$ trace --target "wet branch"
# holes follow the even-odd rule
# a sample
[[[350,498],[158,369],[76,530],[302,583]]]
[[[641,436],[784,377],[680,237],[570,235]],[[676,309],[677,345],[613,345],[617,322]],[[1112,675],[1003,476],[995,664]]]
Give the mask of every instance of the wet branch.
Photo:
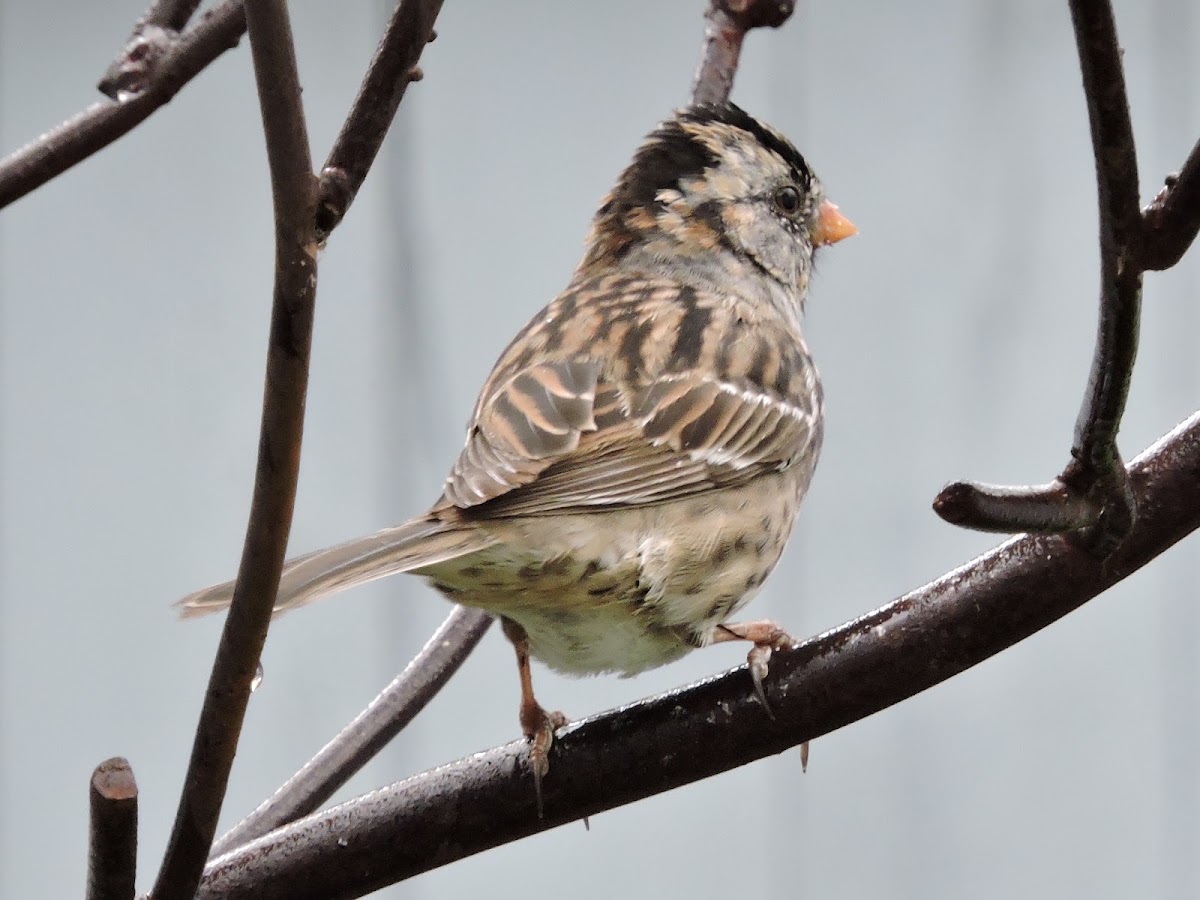
[[[1200,232],[1200,142],[1196,143],[1180,172],[1168,177],[1165,187],[1143,212],[1144,236],[1140,266],[1147,271],[1158,271],[1167,269],[1178,263]]]
[[[345,728],[273,795],[215,843],[210,853],[214,858],[314,811],[376,755],[427,705],[464,662],[492,623],[492,616],[479,610],[457,607],[407,667]]]
[[[264,643],[286,551],[296,491],[309,363],[316,283],[315,186],[286,0],[250,0],[245,9],[270,167],[276,236],[275,278],[258,461],[246,537],[231,607],[226,619],[207,688],[174,827],[152,895],[155,900],[191,900],[214,836],[260,653]]]
[[[115,757],[103,762],[95,769],[90,780],[89,799],[90,813],[87,887],[86,900],[133,900],[135,889],[138,814],[138,791],[131,767],[125,758]]]
[[[121,53],[110,65],[98,85],[98,89],[112,100],[119,100],[123,93],[137,93],[144,90],[148,79],[163,56],[178,44],[182,30],[199,5],[200,0],[154,0],[145,14],[139,19]]]
[[[1136,153],[1113,11],[1109,0],[1069,0],[1090,122],[1097,176],[1100,252],[1100,311],[1096,346],[1086,392],[1076,424],[1071,461],[1055,481],[1043,487],[1009,488],[962,482],[949,485],[934,501],[934,510],[949,522],[981,530],[1050,533],[1072,531],[1100,557],[1109,554],[1132,528],[1136,512],[1115,441],[1127,398],[1137,347],[1141,297],[1142,215],[1139,202]]]
[[[1130,467],[1129,482],[1143,514],[1117,550],[1104,562],[1063,536],[1022,536],[875,611],[772,658],[768,690],[776,721],[769,720],[753,696],[746,667],[569,726],[556,737],[550,776],[545,780],[545,820],[538,818],[522,740],[485,751],[371,793],[292,824],[215,860],[206,870],[198,896],[207,900],[354,897],[496,846],[723,772],[832,732],[942,682],[1044,628],[1124,578],[1200,526],[1200,412],[1151,447]]]
[[[201,21],[149,65],[142,76],[142,89],[119,102],[107,101],[95,104],[0,161],[0,210],[119,139],[172,99],[181,88],[224,52],[236,46],[245,28],[245,17],[241,0],[226,0],[202,17]]]

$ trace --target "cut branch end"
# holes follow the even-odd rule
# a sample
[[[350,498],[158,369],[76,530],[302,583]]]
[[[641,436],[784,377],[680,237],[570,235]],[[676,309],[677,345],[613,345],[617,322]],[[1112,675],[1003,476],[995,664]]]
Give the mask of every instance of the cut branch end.
[[[137,838],[138,791],[131,767],[125,758],[116,757],[103,761],[93,772],[90,783],[89,799],[90,813],[88,865],[86,897],[90,900],[132,900],[135,890]]]

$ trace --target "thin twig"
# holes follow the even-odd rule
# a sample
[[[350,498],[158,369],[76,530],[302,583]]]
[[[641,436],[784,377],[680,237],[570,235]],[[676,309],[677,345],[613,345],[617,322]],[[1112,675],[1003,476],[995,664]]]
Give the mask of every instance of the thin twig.
[[[792,15],[795,5],[794,0],[711,0],[704,16],[706,20],[704,49],[701,63],[695,75],[691,101],[696,104],[725,102],[729,99],[745,35],[751,29],[758,27],[779,27]]]
[[[137,93],[144,90],[158,63],[178,44],[182,30],[199,5],[200,0],[155,0],[135,25],[130,36],[118,57],[110,64],[98,85],[98,89],[112,100],[120,100],[124,95]]]
[[[409,723],[441,689],[472,651],[492,623],[491,616],[479,610],[457,607],[400,675],[380,693],[362,713],[273,795],[214,844],[210,856],[216,857],[312,812],[327,800]]]
[[[1179,173],[1168,178],[1166,186],[1143,212],[1144,237],[1140,265],[1146,271],[1161,271],[1174,266],[1189,248],[1200,231],[1200,142],[1197,142]]]
[[[1096,346],[1086,392],[1076,425],[1071,461],[1056,483],[1066,490],[997,489],[976,483],[955,483],[935,499],[934,509],[950,522],[972,528],[1049,533],[1078,530],[1086,545],[1101,556],[1108,554],[1132,528],[1135,512],[1115,441],[1129,391],[1138,340],[1142,273],[1140,269],[1142,222],[1138,193],[1137,160],[1114,16],[1109,0],[1069,0],[1089,115],[1097,176],[1101,262],[1100,312]]]
[[[224,52],[236,46],[245,28],[245,19],[241,0],[226,0],[203,17],[156,66],[143,91],[123,101],[97,103],[0,161],[0,205],[1,209],[117,140],[172,99],[181,88]]]
[[[1200,525],[1200,412],[1163,438],[1134,462],[1129,476],[1143,514],[1119,549],[1104,563],[1063,536],[1026,536],[1015,539],[882,608],[772,658],[768,687],[775,720],[768,719],[755,699],[746,667],[573,725],[556,736],[552,771],[544,783],[546,819],[538,819],[528,782],[525,744],[517,741],[413,777],[285,827],[214,861],[206,870],[199,899],[355,897],[489,848],[738,767],[833,731],[942,682],[1040,630],[1135,571]]]
[[[409,84],[421,78],[421,71],[417,66],[424,48],[435,36],[433,28],[443,0],[400,0],[388,24],[350,111],[321,171],[317,226],[319,237],[323,242],[345,216],[375,159]]]
[[[247,532],[231,606],[216,653],[173,831],[153,892],[154,900],[191,900],[211,846],[279,582],[291,524],[298,475],[316,286],[315,186],[286,0],[249,0],[246,15],[270,167],[276,236],[274,289],[258,460]]]
[[[94,771],[90,780],[89,801],[90,808],[88,870],[86,900],[132,900],[135,892],[138,810],[138,791],[131,767],[125,758],[115,757],[102,762]]]
[[[150,7],[142,18],[141,22],[181,31],[200,4],[200,0],[153,0]]]

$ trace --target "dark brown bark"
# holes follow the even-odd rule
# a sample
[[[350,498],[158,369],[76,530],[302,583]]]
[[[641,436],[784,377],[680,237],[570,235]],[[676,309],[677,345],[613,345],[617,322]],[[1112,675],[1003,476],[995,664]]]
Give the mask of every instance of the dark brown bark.
[[[211,847],[255,674],[266,636],[288,542],[298,476],[316,288],[315,186],[286,0],[249,0],[245,10],[270,166],[276,238],[274,289],[258,460],[245,542],[232,602],[214,660],[174,826],[152,895],[157,900],[190,900]]]
[[[556,737],[550,773],[544,782],[545,819],[538,819],[524,741],[514,742],[413,777],[292,824],[213,861],[206,870],[199,899],[352,898],[487,849],[723,772],[827,734],[942,682],[1044,628],[1135,571],[1200,526],[1200,412],[1150,448],[1131,467],[1128,479],[1143,515],[1120,547],[1104,562],[1066,537],[1033,535],[1018,538],[879,609],[773,658],[767,688],[774,718],[769,718],[753,695],[746,667],[569,726]]]

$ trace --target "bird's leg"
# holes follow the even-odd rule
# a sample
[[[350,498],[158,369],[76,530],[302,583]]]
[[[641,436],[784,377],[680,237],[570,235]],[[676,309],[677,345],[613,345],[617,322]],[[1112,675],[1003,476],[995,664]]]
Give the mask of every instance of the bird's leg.
[[[756,697],[770,718],[775,719],[762,684],[768,672],[768,665],[773,651],[793,648],[798,643],[775,622],[768,620],[740,623],[722,623],[715,628],[712,637],[712,643],[718,643],[739,640],[751,641],[754,645],[746,655]],[[809,744],[805,741],[800,747],[802,770],[807,768]]]
[[[793,648],[797,642],[775,622],[767,620],[739,623],[724,623],[715,627],[712,637],[712,643],[718,643],[739,640],[751,641],[754,645],[748,653],[747,659],[756,697],[770,718],[774,719],[774,714],[768,702],[763,684],[768,671],[768,664],[773,651]],[[801,767],[806,769],[808,756],[808,742],[801,744]]]
[[[768,672],[768,664],[774,650],[790,649],[796,645],[796,641],[775,622],[767,620],[739,623],[723,623],[716,626],[712,636],[712,643],[718,643],[739,640],[750,641],[754,646],[750,649],[747,658],[756,696],[769,715],[774,718],[763,687],[763,681]]]
[[[540,819],[543,814],[541,782],[549,769],[548,754],[553,742],[554,730],[568,723],[566,716],[560,712],[548,712],[535,700],[532,684],[528,635],[521,625],[506,617],[501,617],[502,630],[513,645],[516,653],[521,687],[521,697],[519,717],[524,735],[530,743],[530,764],[534,780],[538,814]]]

